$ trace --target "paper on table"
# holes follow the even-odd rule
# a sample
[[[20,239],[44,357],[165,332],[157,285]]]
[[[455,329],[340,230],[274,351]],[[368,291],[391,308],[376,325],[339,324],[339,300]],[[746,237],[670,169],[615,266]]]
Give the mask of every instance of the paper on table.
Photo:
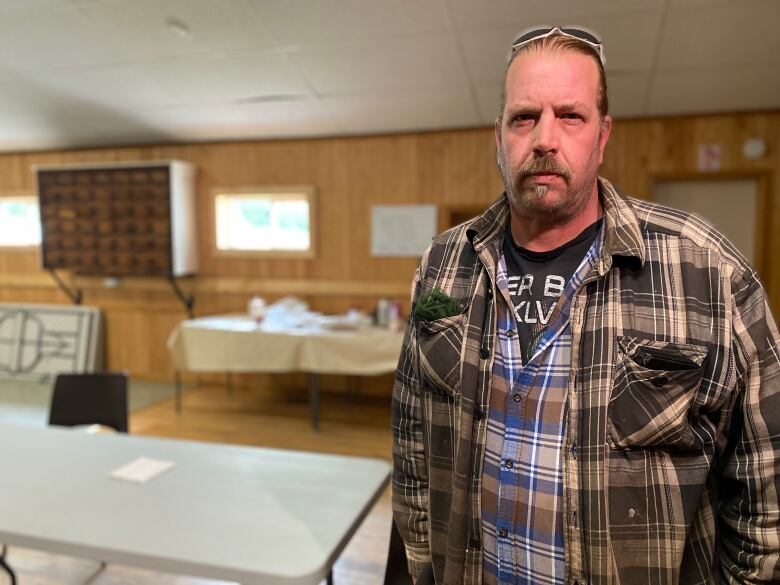
[[[174,462],[147,458],[142,456],[127,464],[111,472],[109,476],[123,480],[141,483],[145,483],[166,472],[174,466]]]

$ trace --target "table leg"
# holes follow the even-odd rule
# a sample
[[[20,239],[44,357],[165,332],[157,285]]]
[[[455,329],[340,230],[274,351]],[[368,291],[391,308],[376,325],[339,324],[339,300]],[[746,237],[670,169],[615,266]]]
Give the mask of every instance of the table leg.
[[[347,390],[346,394],[347,402],[353,404],[357,401],[359,395],[360,387],[360,377],[353,375],[347,375]]]
[[[319,419],[320,382],[318,373],[311,373],[308,375],[309,379],[309,402],[311,422],[313,430],[318,431]]]
[[[177,414],[181,412],[181,372],[177,369],[175,372],[175,410]]]
[[[327,585],[333,585],[334,581],[333,580],[333,570],[331,569],[328,574],[327,579]]]

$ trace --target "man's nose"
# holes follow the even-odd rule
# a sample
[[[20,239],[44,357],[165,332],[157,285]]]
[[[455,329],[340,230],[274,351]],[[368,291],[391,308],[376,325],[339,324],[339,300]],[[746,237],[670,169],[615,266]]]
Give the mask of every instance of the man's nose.
[[[556,120],[555,116],[543,114],[540,118],[536,125],[533,145],[534,153],[539,157],[557,153],[558,147],[558,138]]]

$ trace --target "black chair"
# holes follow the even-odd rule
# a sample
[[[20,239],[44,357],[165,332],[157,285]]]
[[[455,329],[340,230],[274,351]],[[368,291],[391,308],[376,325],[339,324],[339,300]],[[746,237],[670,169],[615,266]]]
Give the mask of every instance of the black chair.
[[[399,532],[394,521],[391,521],[391,531],[388,558],[384,581],[384,585],[414,585],[409,574],[404,544]]]
[[[49,421],[50,425],[68,426],[89,425],[96,424],[108,427],[123,433],[128,433],[127,372],[107,372],[100,373],[59,374],[56,379],[51,402]]]
[[[6,545],[2,545],[2,552],[0,555],[0,568],[8,574],[10,581],[10,585],[16,585],[17,581],[16,574],[7,562],[6,559],[6,555],[7,549]]]

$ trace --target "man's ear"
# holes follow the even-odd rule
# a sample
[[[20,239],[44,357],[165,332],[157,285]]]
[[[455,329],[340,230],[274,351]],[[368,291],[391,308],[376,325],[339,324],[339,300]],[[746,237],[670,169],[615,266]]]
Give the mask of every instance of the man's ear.
[[[494,131],[496,147],[497,150],[500,150],[501,146],[501,134],[502,116],[503,115],[499,114],[496,119],[494,123]]]
[[[608,114],[600,123],[599,146],[599,164],[602,164],[604,159],[604,154],[607,143],[611,133],[612,123],[612,118]]]

